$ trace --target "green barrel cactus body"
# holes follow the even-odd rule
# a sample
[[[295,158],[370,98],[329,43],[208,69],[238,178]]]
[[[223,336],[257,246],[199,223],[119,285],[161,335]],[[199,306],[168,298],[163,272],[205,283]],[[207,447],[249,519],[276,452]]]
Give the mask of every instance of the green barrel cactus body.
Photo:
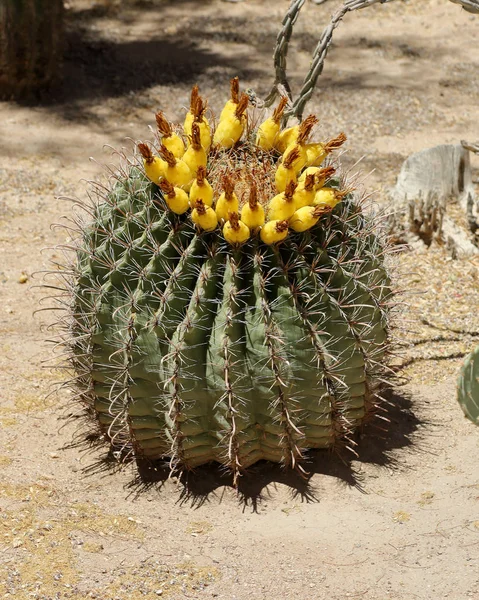
[[[48,91],[54,83],[58,80],[63,49],[63,0],[3,0],[0,4],[0,97],[4,99],[16,98],[27,99]]]
[[[467,356],[461,369],[458,379],[457,392],[458,390],[458,400],[465,415],[475,424],[479,426],[479,346]]]
[[[361,201],[341,178],[334,179],[335,166],[317,166],[347,139],[343,133],[326,143],[307,143],[317,119],[312,116],[284,134],[290,137],[283,158],[276,144],[284,99],[257,137],[248,124],[246,95],[238,99],[238,80],[232,82],[232,99],[225,107],[213,137],[204,116],[205,105],[195,85],[182,141],[161,112],[156,117],[163,142],[156,156],[148,144],[139,144],[140,156],[114,177],[111,188],[97,187],[103,197],[89,208],[90,221],[81,227],[73,268],[73,289],[68,344],[81,396],[114,450],[152,459],[169,458],[172,468],[192,468],[211,461],[223,463],[236,474],[262,458],[295,467],[308,449],[355,445],[350,435],[377,409],[376,393],[384,377],[388,343],[388,320],[392,293],[384,262],[385,249],[373,220],[364,213]]]
[[[134,167],[126,178],[115,186],[106,203],[97,207],[94,222],[85,231],[79,254],[73,311],[74,317],[73,338],[74,360],[86,398],[114,448],[132,447],[136,456],[171,457],[174,463],[190,468],[214,460],[238,470],[263,459],[294,465],[306,448],[326,448],[344,441],[366,418],[375,406],[374,393],[382,376],[388,335],[389,281],[382,261],[383,249],[360,207],[351,196],[308,232],[290,235],[280,246],[266,246],[256,237],[236,250],[215,233],[198,233],[188,217],[169,213],[156,186]]]

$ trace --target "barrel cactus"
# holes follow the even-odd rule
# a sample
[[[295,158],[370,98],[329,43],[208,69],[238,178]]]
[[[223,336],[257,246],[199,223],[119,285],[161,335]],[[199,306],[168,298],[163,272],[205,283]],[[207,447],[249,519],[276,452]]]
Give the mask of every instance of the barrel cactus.
[[[280,129],[286,99],[255,129],[245,93],[240,97],[236,78],[231,83],[231,95],[215,127],[196,86],[192,92],[191,106],[182,129],[170,124],[163,113],[157,114],[158,134],[155,142],[138,144],[138,151],[112,179],[111,187],[96,186],[101,198],[92,204],[75,246],[67,340],[78,393],[116,453],[129,453],[138,458],[170,459],[172,468],[191,468],[215,460],[238,474],[261,458],[298,468],[307,449],[354,446],[353,434],[379,408],[378,391],[385,377],[392,292],[384,261],[386,248],[375,223],[363,210],[363,202],[328,158],[345,140],[343,133],[326,143],[310,141],[318,119],[312,116],[296,126]]]
[[[479,425],[479,346],[467,356],[461,368],[458,380],[457,390],[459,403],[465,415],[474,423]]]
[[[0,97],[6,99],[14,98],[27,99],[49,91],[51,87],[58,79],[63,48],[63,0],[3,0],[0,4]]]

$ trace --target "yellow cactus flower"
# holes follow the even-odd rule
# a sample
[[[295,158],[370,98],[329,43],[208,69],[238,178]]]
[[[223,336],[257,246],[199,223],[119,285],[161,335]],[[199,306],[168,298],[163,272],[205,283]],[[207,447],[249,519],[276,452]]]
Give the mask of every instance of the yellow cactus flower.
[[[225,239],[232,245],[241,244],[247,241],[250,236],[250,230],[248,226],[240,220],[237,212],[233,212],[228,214],[228,219],[223,228],[223,234]]]
[[[180,215],[185,213],[189,207],[189,199],[187,193],[182,189],[178,187],[175,187],[168,181],[164,179],[158,184],[165,197],[166,202],[169,208],[175,213]]]
[[[214,194],[212,187],[206,178],[206,168],[202,166],[199,166],[197,171],[196,178],[193,182],[190,189],[189,196],[190,205],[193,209],[197,199],[201,199],[205,205],[212,207]]]
[[[261,228],[260,235],[261,239],[265,244],[270,245],[277,243],[283,240],[287,237],[288,233],[288,220],[273,220],[265,223],[265,225]]]
[[[318,222],[319,218],[326,210],[320,206],[303,206],[296,211],[289,222],[289,226],[296,232],[303,232],[313,227]]]
[[[247,94],[242,94],[235,111],[232,115],[227,116],[222,120],[219,123],[214,134],[213,143],[221,148],[226,149],[232,148],[240,139],[244,131],[246,121],[244,116],[249,100]]]
[[[213,231],[216,227],[218,223],[218,219],[215,211],[210,207],[204,204],[204,203],[201,199],[197,199],[193,210],[191,214],[192,221],[201,229],[208,232]]]
[[[315,178],[314,174],[309,174],[303,181],[299,181],[293,196],[293,200],[296,210],[302,207],[312,205],[316,193],[315,184]]]
[[[324,209],[328,208],[332,209],[352,190],[338,190],[333,188],[329,188],[323,187],[317,191],[313,202],[313,206],[320,207]]]
[[[256,145],[265,151],[270,151],[274,149],[276,140],[280,132],[280,122],[284,113],[285,108],[288,102],[288,97],[282,97],[272,116],[268,118],[259,126],[256,138]]]
[[[143,161],[145,172],[148,178],[154,183],[158,184],[160,180],[164,175],[167,165],[167,163],[159,157],[153,155],[150,148],[144,143],[138,144],[138,149],[144,160]]]
[[[231,97],[226,103],[220,115],[219,120],[223,120],[228,117],[233,116],[237,108],[239,101],[239,79],[240,78],[236,77],[230,80],[230,89]]]
[[[181,159],[176,159],[172,153],[162,144],[159,151],[160,155],[167,164],[163,176],[174,186],[180,187],[189,192],[194,175],[186,163]]]
[[[307,167],[301,174],[298,179],[298,183],[303,182],[308,175],[314,175],[314,184],[316,191],[320,188],[323,187],[326,181],[333,176],[336,170],[332,165],[330,165],[322,168],[320,167]]]
[[[275,147],[279,152],[283,154],[288,147],[296,142],[299,132],[299,125],[296,125],[285,129],[279,133],[276,139]]]
[[[156,115],[156,121],[158,130],[162,137],[162,144],[177,158],[181,158],[185,151],[185,146],[181,137],[177,134],[173,132],[171,125],[167,120],[162,112],[158,111]]]
[[[205,151],[209,152],[211,145],[211,133],[209,123],[205,116],[207,104],[199,95],[197,90],[195,95],[192,90],[190,111],[187,114],[184,125],[184,130],[187,137],[191,138],[192,134],[192,126],[195,121],[199,125],[201,144]]]
[[[288,183],[285,191],[277,195],[270,200],[268,204],[268,210],[267,212],[268,220],[287,220],[293,215],[296,209],[293,197],[297,184],[293,181]]]
[[[306,164],[309,166],[319,166],[331,152],[343,145],[347,138],[345,134],[341,132],[337,137],[330,140],[324,144],[320,143],[316,143],[306,144],[305,147],[307,156],[307,160]]]
[[[193,122],[192,129],[191,142],[184,154],[182,159],[188,166],[192,174],[196,177],[197,172],[199,167],[206,167],[207,161],[207,155],[201,143],[200,132],[200,128],[198,122]]]
[[[298,159],[300,152],[298,147],[293,147],[292,150],[284,155],[282,161],[277,167],[275,175],[275,183],[278,192],[284,192],[288,184],[292,181],[296,182],[297,180],[296,170],[293,166],[294,162]]]
[[[263,206],[258,201],[256,185],[252,181],[250,189],[250,193],[247,204],[246,202],[241,210],[241,220],[251,229],[255,229],[262,226],[265,221],[265,215]]]
[[[191,136],[191,127],[195,117],[198,118],[198,100],[201,100],[201,108],[204,108],[202,117],[206,121],[204,122],[208,122],[204,115],[204,111],[206,108],[199,94],[199,89],[197,85],[194,85],[191,92],[190,103],[190,109],[186,115],[183,128],[186,136]]]
[[[229,213],[237,213],[239,209],[239,201],[234,191],[234,182],[231,177],[225,176],[223,180],[223,191],[217,200],[215,208],[218,219],[222,219],[226,221]]]
[[[315,174],[315,187],[316,191],[317,191],[324,186],[327,180],[331,178],[334,174],[336,170],[333,166],[329,165],[329,166],[319,169]]]
[[[317,124],[318,120],[314,115],[310,115],[299,125],[297,139],[287,147],[284,153],[284,156],[289,156],[293,149],[297,149],[297,155],[291,163],[291,167],[298,173],[303,169],[307,162],[307,152],[305,148],[307,140],[309,137],[314,126]]]

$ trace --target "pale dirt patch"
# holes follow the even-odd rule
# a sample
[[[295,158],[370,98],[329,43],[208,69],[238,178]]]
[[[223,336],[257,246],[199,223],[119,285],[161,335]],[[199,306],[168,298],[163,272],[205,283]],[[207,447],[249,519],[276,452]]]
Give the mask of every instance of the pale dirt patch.
[[[58,196],[86,196],[83,180],[98,176],[101,168],[87,159],[91,155],[100,163],[118,160],[102,145],[131,146],[124,138],[148,138],[154,111],[161,107],[171,119],[181,120],[192,83],[198,83],[216,111],[227,96],[229,78],[239,73],[243,85],[264,95],[271,81],[271,53],[279,23],[288,3],[251,0],[238,4],[213,1],[144,2],[142,10],[107,9],[88,0],[74,0],[75,29],[68,52],[65,98],[50,106],[32,108],[0,103],[0,349],[0,580],[1,597],[99,599],[180,598],[343,600],[349,598],[409,600],[439,598],[463,599],[478,597],[479,485],[477,470],[479,431],[463,417],[455,399],[455,381],[462,354],[478,342],[478,265],[472,261],[450,261],[442,248],[402,255],[399,262],[406,274],[398,284],[409,288],[402,338],[410,344],[401,360],[415,359],[406,369],[411,385],[397,391],[390,414],[392,425],[383,438],[367,436],[361,442],[359,459],[344,463],[320,453],[311,457],[308,483],[268,465],[259,465],[237,495],[229,479],[205,468],[195,477],[149,484],[138,482],[133,466],[116,467],[79,421],[64,418],[78,409],[66,391],[48,397],[54,383],[63,376],[43,369],[52,352],[45,342],[53,316],[47,313],[32,314],[45,292],[35,287],[50,260],[62,260],[58,249],[40,250],[66,241],[69,233],[49,226],[71,212],[71,204]],[[319,87],[308,108],[320,116],[325,138],[344,130],[348,135],[347,167],[364,155],[363,171],[375,170],[366,183],[368,190],[391,186],[406,154],[436,144],[479,139],[477,19],[446,0],[399,1],[349,15],[339,28]],[[307,2],[291,52],[292,83],[297,90],[319,32],[336,2],[329,0],[320,7]],[[477,178],[479,158],[472,160]]]

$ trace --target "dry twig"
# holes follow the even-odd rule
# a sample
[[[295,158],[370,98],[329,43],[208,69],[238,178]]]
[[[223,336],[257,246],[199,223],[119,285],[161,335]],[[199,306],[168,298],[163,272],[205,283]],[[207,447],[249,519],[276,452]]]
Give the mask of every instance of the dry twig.
[[[310,67],[297,98],[294,101],[287,75],[287,53],[295,23],[306,0],[292,0],[289,8],[283,20],[283,25],[277,37],[276,45],[274,53],[274,59],[275,79],[271,89],[264,102],[264,106],[271,106],[282,88],[292,102],[292,108],[284,114],[285,120],[294,115],[301,121],[305,106],[313,92],[319,76],[323,70],[326,57],[331,44],[334,31],[346,14],[351,11],[363,9],[378,3],[384,4],[394,0],[345,0],[342,6],[332,15],[330,23],[323,31],[313,54]],[[479,0],[450,0],[460,5],[469,12],[479,14]]]

